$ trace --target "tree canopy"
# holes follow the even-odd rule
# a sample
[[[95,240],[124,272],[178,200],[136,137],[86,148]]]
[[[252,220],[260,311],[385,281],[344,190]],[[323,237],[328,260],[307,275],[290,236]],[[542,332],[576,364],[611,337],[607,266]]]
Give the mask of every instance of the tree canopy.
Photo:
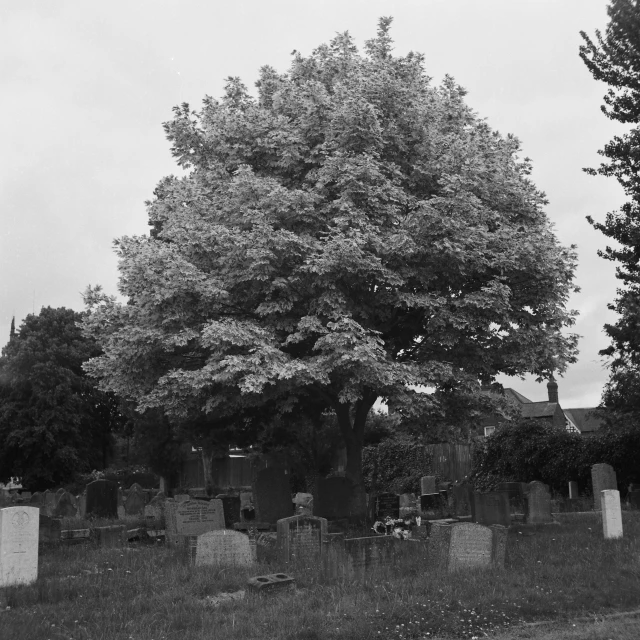
[[[82,363],[101,352],[95,342],[83,336],[78,325],[83,315],[70,309],[45,307],[38,315],[28,315],[17,332],[13,330],[10,340],[3,350],[0,359],[0,481],[5,482],[13,476],[21,479],[23,485],[33,490],[47,488],[73,480],[76,473],[105,468],[110,451],[112,430],[120,424],[119,404],[115,396],[100,391],[82,369]]]
[[[562,332],[575,321],[566,307],[575,268],[574,250],[560,246],[544,211],[545,197],[530,181],[531,162],[519,157],[519,140],[492,130],[464,101],[465,91],[449,77],[433,87],[420,54],[393,56],[389,18],[382,18],[376,35],[360,53],[347,32],[306,56],[295,52],[288,74],[263,66],[254,98],[238,78],[229,78],[221,101],[207,96],[199,112],[181,104],[165,128],[174,156],[187,175],[162,179],[147,205],[151,235],[116,240],[123,305],[94,287],[85,293],[89,314],[84,321],[85,331],[99,342],[105,352],[84,366],[107,389],[134,400],[140,409],[158,407],[182,420],[205,415],[212,421],[237,421],[249,411],[265,416],[328,409],[335,412],[347,450],[347,475],[361,486],[361,447],[367,415],[378,398],[415,406],[436,402],[436,396],[417,392],[418,388],[479,390],[478,381],[491,382],[498,373],[546,377],[575,360],[576,336]]]
[[[588,217],[589,222],[606,236],[615,241],[615,245],[598,252],[600,256],[617,263],[616,276],[623,283],[616,300],[608,307],[619,314],[619,319],[613,324],[605,324],[605,330],[611,339],[611,345],[600,353],[612,357],[610,378],[603,395],[603,404],[618,413],[630,413],[640,415],[640,183],[638,176],[640,169],[640,81],[640,5],[634,0],[613,0],[608,7],[609,23],[604,35],[597,30],[594,42],[581,31],[585,43],[580,48],[580,56],[596,80],[602,81],[609,85],[601,110],[611,119],[634,125],[627,133],[613,138],[599,153],[608,160],[595,169],[585,169],[589,174],[614,177],[622,187],[628,199],[619,210],[607,214],[604,223],[594,221],[592,217]]]

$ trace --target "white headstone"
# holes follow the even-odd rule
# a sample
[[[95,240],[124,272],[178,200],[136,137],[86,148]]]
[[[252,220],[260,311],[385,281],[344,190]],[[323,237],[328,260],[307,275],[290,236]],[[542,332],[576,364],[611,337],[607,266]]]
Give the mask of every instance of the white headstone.
[[[196,566],[205,565],[225,565],[248,566],[253,564],[253,559],[249,539],[245,534],[235,531],[222,529],[208,532],[198,536],[196,545],[195,562]]]
[[[36,580],[38,569],[39,511],[37,507],[23,506],[0,508],[0,588],[16,584],[27,584]]]
[[[603,490],[601,493],[601,501],[604,539],[613,539],[623,537],[620,497],[619,491],[615,490]]]

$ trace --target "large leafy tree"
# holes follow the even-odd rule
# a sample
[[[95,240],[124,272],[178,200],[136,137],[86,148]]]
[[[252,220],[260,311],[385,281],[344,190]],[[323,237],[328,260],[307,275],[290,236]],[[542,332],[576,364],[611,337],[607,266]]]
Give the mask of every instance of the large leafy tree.
[[[83,315],[70,309],[45,307],[38,315],[28,315],[3,349],[0,359],[0,481],[6,481],[13,476],[20,478],[24,486],[34,489],[42,489],[73,480],[76,473],[105,467],[110,452],[112,431],[120,425],[119,403],[115,396],[100,391],[82,369],[83,362],[101,353],[95,342],[83,336],[77,325]]]
[[[608,307],[617,312],[619,317],[615,324],[605,324],[605,330],[611,339],[611,345],[600,353],[611,356],[611,375],[603,395],[604,405],[618,413],[634,413],[640,416],[640,178],[640,17],[640,6],[636,0],[612,0],[608,7],[609,23],[604,35],[597,30],[594,41],[581,31],[585,43],[580,47],[580,56],[596,80],[602,81],[609,85],[602,109],[608,118],[633,126],[627,133],[613,138],[599,153],[608,160],[595,169],[586,169],[590,174],[614,177],[622,187],[628,199],[618,211],[608,213],[603,223],[588,218],[593,226],[616,243],[598,254],[617,263],[616,275],[622,284],[615,302]]]
[[[421,387],[479,391],[478,381],[491,382],[497,373],[548,375],[574,360],[576,337],[561,332],[574,321],[564,304],[573,288],[574,251],[559,245],[543,210],[545,198],[529,180],[530,161],[518,159],[518,139],[496,133],[464,103],[465,92],[448,76],[438,88],[426,77],[421,54],[394,57],[386,17],[361,56],[347,32],[305,57],[296,53],[287,75],[263,66],[253,98],[239,79],[229,78],[222,101],[207,97],[199,113],[182,104],[165,128],[178,163],[188,174],[161,180],[149,205],[150,237],[124,237],[116,242],[124,305],[95,288],[85,292],[90,315],[84,321],[86,332],[100,343],[105,353],[85,366],[104,388],[133,399],[141,410],[157,406],[181,421],[205,415],[211,428],[232,421],[239,425],[269,417],[334,411],[347,451],[347,474],[356,486],[354,514],[364,513],[361,452],[367,415],[378,398],[423,409],[438,397],[417,392]]]

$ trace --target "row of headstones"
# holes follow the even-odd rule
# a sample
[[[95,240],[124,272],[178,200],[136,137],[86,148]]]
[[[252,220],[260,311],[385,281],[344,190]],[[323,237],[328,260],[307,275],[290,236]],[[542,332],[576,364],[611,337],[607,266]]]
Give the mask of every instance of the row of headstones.
[[[344,534],[327,534],[327,519],[314,516],[293,516],[277,521],[277,544],[278,558],[281,562],[293,565],[320,568],[331,577],[354,578],[365,574],[372,569],[393,564],[402,548],[408,545],[390,536],[381,536],[345,539]],[[451,571],[468,568],[496,566],[504,566],[506,547],[507,529],[500,526],[489,527],[473,523],[456,523],[452,524],[434,523],[428,543],[428,558],[431,566],[444,566]],[[248,565],[256,561],[256,549],[250,537],[235,531],[217,530],[198,535],[190,542],[195,565]]]

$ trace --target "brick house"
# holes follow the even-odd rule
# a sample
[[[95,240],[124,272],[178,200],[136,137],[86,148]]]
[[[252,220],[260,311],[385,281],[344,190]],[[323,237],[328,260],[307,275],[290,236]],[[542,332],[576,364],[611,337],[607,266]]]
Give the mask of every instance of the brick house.
[[[511,404],[519,409],[524,419],[543,421],[557,428],[584,435],[591,435],[599,429],[603,420],[595,415],[595,408],[581,408],[563,409],[560,404],[558,394],[558,386],[556,381],[552,379],[547,383],[548,399],[543,401],[532,401],[513,389],[509,388],[504,389],[504,397]],[[482,437],[490,435],[497,426],[507,421],[504,417],[498,414],[493,414],[482,419],[476,434]]]

